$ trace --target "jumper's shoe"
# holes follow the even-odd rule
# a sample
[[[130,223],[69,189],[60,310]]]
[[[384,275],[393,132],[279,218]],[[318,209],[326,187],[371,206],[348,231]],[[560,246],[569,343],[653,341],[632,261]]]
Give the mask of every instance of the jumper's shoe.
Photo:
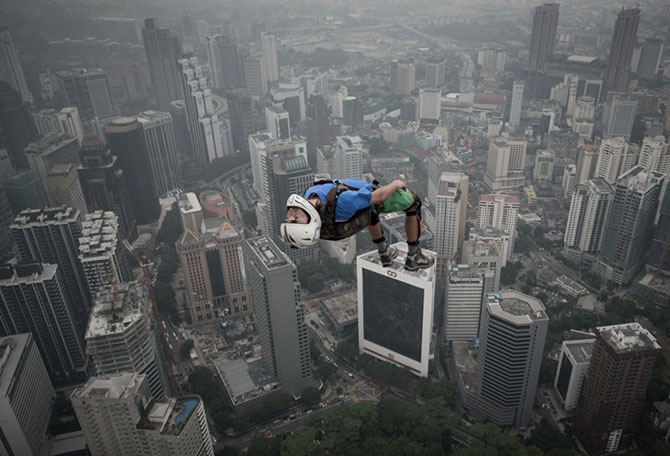
[[[405,269],[409,271],[415,271],[419,269],[423,269],[431,267],[434,263],[435,259],[433,257],[429,257],[423,254],[421,250],[419,250],[413,255],[407,255],[405,262]]]
[[[388,267],[393,264],[393,260],[397,257],[399,252],[397,248],[393,246],[388,246],[386,250],[383,254],[379,254],[379,257],[384,267]]]

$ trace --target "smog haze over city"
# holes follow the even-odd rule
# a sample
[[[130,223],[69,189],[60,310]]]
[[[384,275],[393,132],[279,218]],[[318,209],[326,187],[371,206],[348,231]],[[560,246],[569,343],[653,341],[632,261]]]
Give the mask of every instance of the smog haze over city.
[[[261,456],[354,455],[556,456],[618,454],[633,456],[670,454],[670,88],[670,1],[567,0],[550,4],[532,0],[2,0],[0,24],[0,454],[52,456],[78,455]]]

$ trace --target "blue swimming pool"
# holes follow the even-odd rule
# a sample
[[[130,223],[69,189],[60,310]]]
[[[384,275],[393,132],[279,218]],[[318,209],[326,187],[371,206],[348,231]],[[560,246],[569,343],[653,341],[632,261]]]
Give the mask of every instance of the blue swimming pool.
[[[197,404],[199,399],[185,399],[182,403],[183,407],[184,407],[182,411],[174,418],[174,424],[180,424],[185,421]]]

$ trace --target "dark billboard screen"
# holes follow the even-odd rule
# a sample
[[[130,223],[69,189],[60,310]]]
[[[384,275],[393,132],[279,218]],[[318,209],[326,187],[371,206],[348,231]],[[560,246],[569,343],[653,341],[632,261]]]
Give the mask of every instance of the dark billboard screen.
[[[369,341],[416,361],[421,362],[421,351],[423,308],[424,293],[422,289],[365,269],[363,269],[363,296],[364,338]]]

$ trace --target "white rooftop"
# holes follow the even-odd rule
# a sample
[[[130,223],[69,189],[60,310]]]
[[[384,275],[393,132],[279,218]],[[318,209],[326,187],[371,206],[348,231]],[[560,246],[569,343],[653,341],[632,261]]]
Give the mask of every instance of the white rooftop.
[[[600,327],[596,328],[605,342],[612,346],[615,350],[624,352],[642,350],[657,349],[661,348],[656,339],[649,331],[645,329],[638,323],[629,323]]]
[[[103,336],[109,336],[122,333],[134,323],[143,318],[146,312],[148,312],[149,300],[145,286],[137,282],[119,283],[113,287],[105,287],[98,295],[92,309],[86,335],[86,339]]]

